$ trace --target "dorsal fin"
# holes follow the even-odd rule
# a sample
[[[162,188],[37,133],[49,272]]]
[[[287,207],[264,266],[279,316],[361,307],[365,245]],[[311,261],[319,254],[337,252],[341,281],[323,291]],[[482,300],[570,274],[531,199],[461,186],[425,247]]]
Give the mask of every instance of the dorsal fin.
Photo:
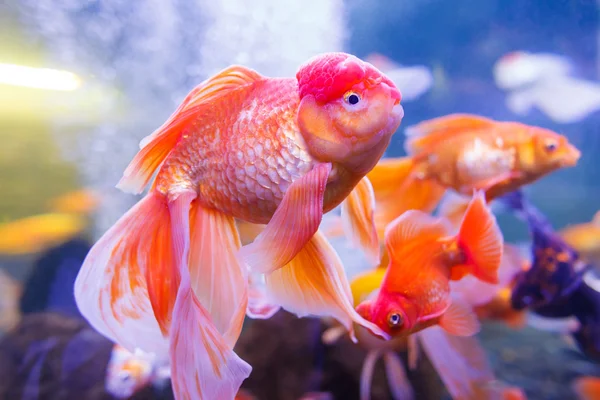
[[[429,146],[434,143],[460,133],[467,132],[472,130],[491,127],[498,122],[487,118],[469,114],[451,114],[449,115],[428,120],[406,128],[405,133],[406,138],[405,147],[407,154],[414,155],[421,153]]]
[[[140,141],[140,150],[126,169],[117,187],[123,191],[136,194],[142,192],[155,172],[178,142],[185,126],[193,120],[199,110],[203,105],[216,99],[237,88],[248,85],[256,81],[264,79],[259,73],[243,66],[234,65],[225,69],[216,75],[202,82],[192,90],[165,123],[150,135]]]

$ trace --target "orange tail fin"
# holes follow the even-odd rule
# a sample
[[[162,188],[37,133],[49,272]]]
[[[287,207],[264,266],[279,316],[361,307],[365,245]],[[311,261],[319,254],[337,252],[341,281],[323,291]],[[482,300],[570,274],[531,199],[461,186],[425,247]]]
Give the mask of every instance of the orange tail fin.
[[[178,271],[174,267],[174,261],[170,231],[171,223],[166,197],[156,192],[151,192],[127,212],[92,248],[85,259],[75,282],[75,299],[82,314],[94,328],[109,338],[131,351],[138,347],[147,352],[166,354],[167,348],[167,341],[165,336],[170,324],[170,316],[179,283]]]
[[[385,229],[389,223],[408,210],[417,210],[429,213],[433,211],[443,196],[445,189],[432,180],[422,179],[418,175],[418,165],[409,157],[401,158],[386,158],[381,160],[367,176],[371,182],[375,196],[376,205],[374,217],[379,239],[383,240]]]
[[[583,376],[575,379],[571,386],[573,390],[576,394],[579,400],[600,400],[600,378],[591,376]]]
[[[467,271],[482,281],[493,284],[498,283],[498,271],[501,263],[503,251],[503,238],[494,216],[486,203],[483,192],[477,191],[474,195],[463,218],[457,237],[458,246],[466,254],[467,260],[465,264],[453,267],[451,279],[460,279]]]

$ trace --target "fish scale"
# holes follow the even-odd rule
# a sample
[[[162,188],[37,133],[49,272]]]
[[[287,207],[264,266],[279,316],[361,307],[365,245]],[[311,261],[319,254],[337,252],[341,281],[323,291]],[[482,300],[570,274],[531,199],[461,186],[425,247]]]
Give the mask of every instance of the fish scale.
[[[199,194],[199,201],[206,207],[213,208],[230,215],[256,223],[266,223],[281,201],[285,192],[292,182],[312,169],[316,162],[309,154],[296,122],[296,111],[298,106],[297,83],[290,79],[280,79],[273,81],[263,81],[242,88],[202,111],[184,134],[181,140],[166,160],[157,177],[157,189],[165,194],[174,187],[188,188],[191,183]],[[257,133],[249,136],[248,131]]]

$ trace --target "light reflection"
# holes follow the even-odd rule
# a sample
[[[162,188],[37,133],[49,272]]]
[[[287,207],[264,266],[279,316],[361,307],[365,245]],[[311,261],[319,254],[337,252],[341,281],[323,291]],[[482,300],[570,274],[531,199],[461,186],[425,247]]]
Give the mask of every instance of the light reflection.
[[[81,81],[78,76],[70,72],[45,68],[38,68],[4,63],[0,63],[0,84],[34,88],[49,90],[66,91],[72,91],[76,89],[81,85]]]

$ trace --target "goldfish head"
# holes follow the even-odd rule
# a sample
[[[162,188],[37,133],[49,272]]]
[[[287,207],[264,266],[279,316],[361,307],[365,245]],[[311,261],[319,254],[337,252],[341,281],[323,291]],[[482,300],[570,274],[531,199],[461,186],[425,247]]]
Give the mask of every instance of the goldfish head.
[[[380,293],[378,297],[375,301],[366,301],[360,304],[356,309],[357,313],[366,320],[372,322],[389,335],[393,337],[401,336],[410,332],[416,324],[417,320],[417,310],[414,304],[407,299],[401,296],[391,296],[385,293]]]
[[[404,113],[400,104],[401,96],[400,92],[392,81],[372,65],[346,53],[327,53],[313,58],[300,67],[297,76],[300,102],[298,110],[297,119],[301,132],[311,154],[319,161],[337,163],[354,173],[363,175],[372,169],[383,154],[393,134],[400,124]]]
[[[548,173],[557,169],[562,168],[572,167],[576,165],[581,155],[580,151],[576,147],[569,143],[568,139],[564,136],[543,128],[535,127],[531,128],[532,139],[531,143],[533,152],[531,159],[530,165],[524,165],[525,170],[536,175]]]

